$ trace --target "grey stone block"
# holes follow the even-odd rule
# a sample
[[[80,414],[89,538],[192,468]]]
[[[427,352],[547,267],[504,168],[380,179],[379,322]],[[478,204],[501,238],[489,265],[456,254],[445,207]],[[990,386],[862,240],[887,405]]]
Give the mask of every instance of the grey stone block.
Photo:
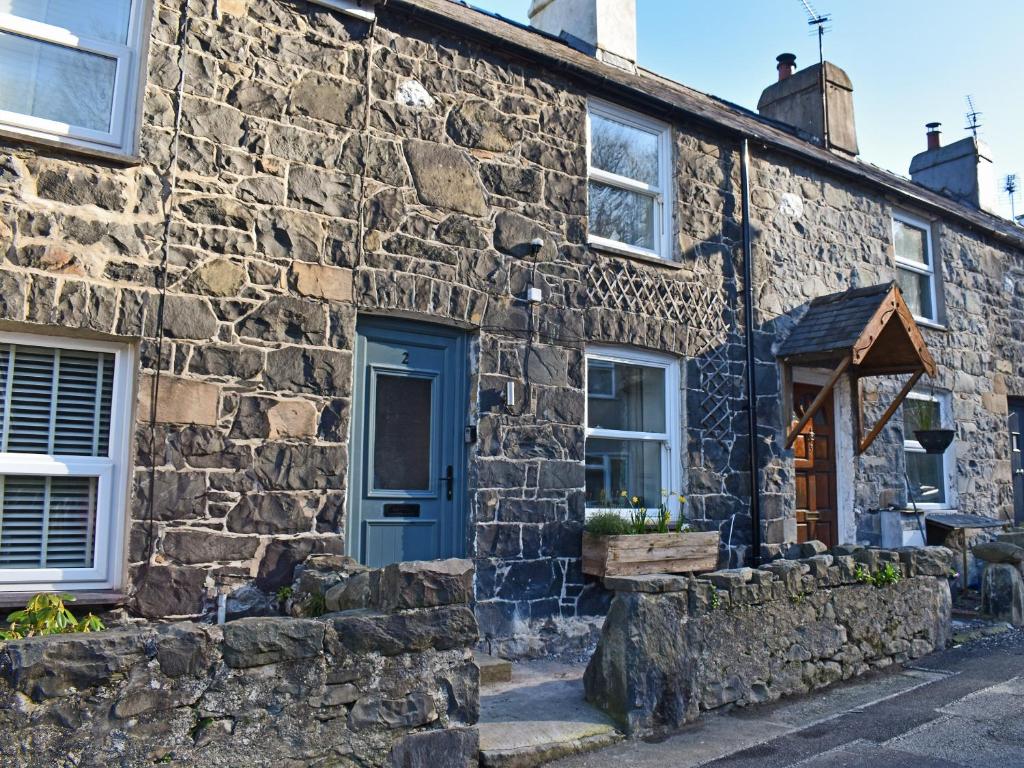
[[[311,658],[321,653],[323,648],[325,625],[321,621],[276,617],[253,617],[230,622],[224,625],[223,657],[230,667],[243,668]]]

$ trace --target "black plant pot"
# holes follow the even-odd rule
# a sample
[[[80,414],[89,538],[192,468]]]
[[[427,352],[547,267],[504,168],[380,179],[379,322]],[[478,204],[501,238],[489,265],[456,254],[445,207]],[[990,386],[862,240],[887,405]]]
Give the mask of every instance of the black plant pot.
[[[940,454],[944,453],[951,443],[955,435],[955,430],[949,429],[934,429],[932,430],[916,430],[914,433],[918,441],[928,454]]]

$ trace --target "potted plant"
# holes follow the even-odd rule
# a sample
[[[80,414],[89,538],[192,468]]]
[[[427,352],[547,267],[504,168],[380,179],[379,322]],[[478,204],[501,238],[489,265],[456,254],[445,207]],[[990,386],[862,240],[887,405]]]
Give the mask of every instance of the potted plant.
[[[588,520],[583,536],[583,573],[598,577],[639,575],[661,573],[681,573],[712,570],[717,567],[720,535],[717,531],[694,532],[683,514],[686,498],[679,494],[680,516],[673,532],[669,500],[673,495],[664,490],[654,520],[650,519],[646,503],[641,498],[622,492],[623,507],[594,515]]]
[[[927,454],[943,454],[955,438],[955,430],[942,428],[936,413],[936,408],[916,406],[914,410],[914,421],[915,425],[914,436]],[[916,403],[924,403],[931,405],[934,401],[923,400],[919,401],[909,401]]]

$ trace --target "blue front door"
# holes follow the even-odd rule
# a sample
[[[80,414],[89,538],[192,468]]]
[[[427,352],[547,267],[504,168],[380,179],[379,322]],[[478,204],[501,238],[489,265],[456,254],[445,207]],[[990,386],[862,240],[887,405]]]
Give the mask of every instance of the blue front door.
[[[462,556],[465,550],[464,499],[464,428],[466,421],[465,337],[456,331],[419,323],[364,319],[357,322],[351,455],[349,553],[372,568],[396,562]]]

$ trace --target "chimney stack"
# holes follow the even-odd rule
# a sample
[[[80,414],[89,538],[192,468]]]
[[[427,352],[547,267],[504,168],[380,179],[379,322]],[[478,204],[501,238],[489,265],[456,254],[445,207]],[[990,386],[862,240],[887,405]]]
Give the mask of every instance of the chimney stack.
[[[757,107],[761,115],[790,125],[824,142],[827,115],[828,148],[853,156],[859,154],[854,117],[851,81],[844,71],[830,62],[824,62],[825,81],[827,98],[823,103],[821,81],[822,64],[816,64],[801,70],[795,70],[795,56],[787,53],[777,57],[778,80],[763,91]]]
[[[990,150],[983,142],[970,136],[948,145],[941,147],[937,123],[928,123],[927,150],[916,155],[910,165],[910,175],[914,182],[966,205],[998,215],[997,188]]]
[[[636,0],[532,0],[528,15],[532,27],[561,38],[574,47],[601,60],[632,72],[636,70],[637,49],[636,36]]]
[[[782,81],[788,79],[793,73],[796,67],[796,56],[791,53],[784,53],[777,56],[778,81]]]

